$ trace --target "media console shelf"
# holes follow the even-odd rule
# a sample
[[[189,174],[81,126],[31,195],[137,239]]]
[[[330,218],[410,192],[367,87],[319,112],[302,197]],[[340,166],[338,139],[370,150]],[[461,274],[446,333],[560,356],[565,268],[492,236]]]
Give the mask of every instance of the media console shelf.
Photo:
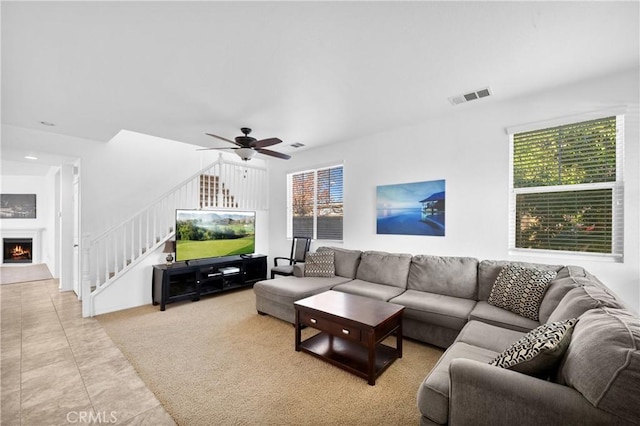
[[[152,290],[152,297],[153,305],[160,305],[160,310],[164,312],[166,304],[183,300],[198,301],[201,296],[249,286],[267,277],[267,257],[263,255],[252,255],[250,256],[231,256],[185,262],[177,262],[170,265],[163,264],[153,265]]]

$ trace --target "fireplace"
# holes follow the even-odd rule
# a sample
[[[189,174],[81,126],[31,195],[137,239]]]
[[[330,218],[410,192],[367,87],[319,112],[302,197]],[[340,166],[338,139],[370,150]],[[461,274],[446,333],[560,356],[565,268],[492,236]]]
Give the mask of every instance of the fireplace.
[[[3,238],[3,263],[33,263],[33,238]]]

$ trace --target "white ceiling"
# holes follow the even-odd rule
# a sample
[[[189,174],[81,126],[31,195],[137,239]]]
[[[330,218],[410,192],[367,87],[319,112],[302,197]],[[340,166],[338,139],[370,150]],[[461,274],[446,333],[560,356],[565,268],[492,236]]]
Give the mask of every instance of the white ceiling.
[[[205,135],[206,131],[233,139],[243,125],[252,127],[256,138],[279,137],[285,142],[272,148],[296,155],[288,145],[299,141],[309,147],[342,141],[424,121],[460,109],[481,107],[485,103],[523,96],[540,90],[639,66],[639,2],[156,2],[2,2],[2,123],[103,141],[111,139],[121,128],[203,146],[229,146]],[[493,90],[494,97],[452,107],[447,98],[488,86]],[[56,123],[55,127],[42,126],[41,121]]]

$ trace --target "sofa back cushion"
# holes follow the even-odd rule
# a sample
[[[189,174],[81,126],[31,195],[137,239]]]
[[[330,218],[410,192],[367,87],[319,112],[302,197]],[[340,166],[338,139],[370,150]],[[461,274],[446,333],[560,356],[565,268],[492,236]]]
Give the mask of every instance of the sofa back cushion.
[[[571,265],[567,265],[557,272],[557,279],[565,278],[570,277],[583,277],[587,276],[587,272],[584,268],[580,266]]]
[[[549,316],[546,322],[551,322],[564,320],[581,316],[584,313],[589,310],[604,307],[624,309],[624,305],[614,297],[596,286],[591,286],[587,285],[577,287],[572,289],[568,292]]]
[[[317,248],[316,252],[329,251],[334,251],[334,256],[335,274],[346,278],[355,279],[359,264],[362,252],[358,250],[352,250],[335,247],[330,247],[325,246]]]
[[[412,256],[408,254],[401,253],[397,254],[373,251],[364,251],[362,255],[357,271],[356,278],[365,281],[393,286],[406,289],[407,285],[407,279]]]
[[[640,380],[640,318],[623,309],[599,308],[587,311],[580,318],[574,329],[571,342],[559,369],[557,379],[559,383],[573,387],[579,392],[594,406],[635,424],[640,418],[640,405],[637,399]]]
[[[521,262],[507,261],[503,260],[499,261],[493,260],[483,260],[478,265],[478,293],[477,300],[482,301],[487,301],[491,292],[492,287],[503,267],[510,264],[519,265],[526,268],[531,268],[549,270],[557,272],[562,269],[562,265],[553,265]]]
[[[478,259],[468,257],[447,257],[423,255],[416,255],[411,259],[407,288],[413,290],[424,291],[441,295],[476,300],[478,288],[477,281]]]
[[[539,319],[541,323],[547,322],[549,317],[568,292],[575,288],[583,286],[597,286],[606,288],[596,277],[590,274],[583,268],[578,266],[569,265],[562,268],[558,273],[555,280],[549,286],[540,305],[539,315]]]

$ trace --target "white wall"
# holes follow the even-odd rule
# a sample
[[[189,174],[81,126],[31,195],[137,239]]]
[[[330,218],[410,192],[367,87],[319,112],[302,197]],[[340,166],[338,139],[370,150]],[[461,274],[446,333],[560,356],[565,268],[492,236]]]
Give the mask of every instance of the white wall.
[[[629,114],[626,118],[625,171],[625,262],[621,263],[574,261],[563,258],[542,257],[518,259],[544,263],[580,264],[600,278],[637,312],[640,305],[639,243],[639,194],[638,157],[639,145],[638,69],[531,95],[524,99],[500,100],[500,87],[493,87],[494,97],[452,107],[450,114],[413,126],[321,148],[295,153],[290,161],[270,164],[270,256],[287,254],[291,244],[286,239],[286,173],[344,161],[344,248],[455,256],[470,256],[482,259],[516,259],[508,254],[508,198],[509,154],[506,127],[569,116],[620,105],[629,106]],[[446,179],[446,237],[376,235],[376,185]],[[313,248],[325,243],[314,242]]]
[[[39,176],[2,176],[0,180],[0,192],[4,194],[36,194],[36,219],[0,219],[0,234],[5,230],[34,229],[42,229],[39,245],[40,263],[46,263],[55,278],[56,276],[56,259],[54,233],[49,232],[52,220],[55,216],[54,194],[52,191],[54,179],[53,175]]]

